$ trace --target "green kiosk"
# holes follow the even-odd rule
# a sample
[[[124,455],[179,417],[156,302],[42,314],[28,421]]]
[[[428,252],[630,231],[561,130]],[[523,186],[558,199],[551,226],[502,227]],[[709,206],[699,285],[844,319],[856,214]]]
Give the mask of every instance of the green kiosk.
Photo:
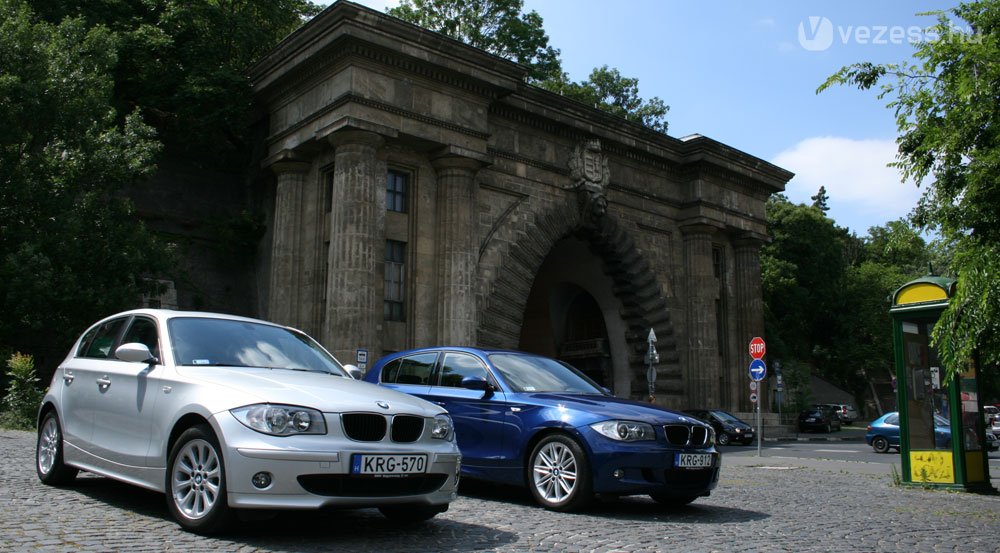
[[[931,330],[955,291],[955,279],[936,276],[926,276],[907,283],[894,292],[890,311],[893,328],[898,410],[900,415],[900,447],[903,483],[924,486],[942,487],[992,493],[985,443],[985,429],[979,393],[975,360],[971,360],[964,372],[948,379],[930,343]]]

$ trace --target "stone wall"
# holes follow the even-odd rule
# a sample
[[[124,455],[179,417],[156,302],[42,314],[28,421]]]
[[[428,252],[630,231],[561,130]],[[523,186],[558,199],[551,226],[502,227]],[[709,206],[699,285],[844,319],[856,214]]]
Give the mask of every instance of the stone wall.
[[[268,235],[257,271],[263,282],[260,315],[308,330],[345,362],[353,362],[359,348],[375,358],[388,351],[437,344],[520,347],[526,310],[546,307],[528,300],[565,280],[595,299],[603,315],[616,394],[640,397],[647,395],[644,359],[648,330],[654,329],[660,354],[655,391],[657,401],[672,406],[745,408],[745,341],[763,332],[758,251],[766,239],[764,205],[769,194],[782,190],[791,173],[702,136],[674,139],[526,84],[522,67],[360,6],[337,2],[283,42],[251,70],[258,99],[268,117],[267,160],[273,178],[261,183],[272,195]],[[383,317],[385,240],[405,242],[405,319],[393,322]],[[408,210],[404,213],[386,212],[385,180],[389,169],[408,175]]]

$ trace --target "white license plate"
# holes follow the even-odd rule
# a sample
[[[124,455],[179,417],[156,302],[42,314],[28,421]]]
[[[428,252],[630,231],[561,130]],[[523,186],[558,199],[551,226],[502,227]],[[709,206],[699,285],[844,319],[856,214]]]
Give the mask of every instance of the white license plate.
[[[352,457],[351,474],[368,475],[384,475],[417,474],[425,473],[427,468],[427,456],[423,454],[412,455],[394,454],[389,455],[371,454],[354,454]]]
[[[814,418],[808,418],[807,417],[806,422],[814,422],[817,420]]]
[[[711,454],[676,453],[675,456],[675,466],[678,468],[704,468],[712,466],[713,458]]]

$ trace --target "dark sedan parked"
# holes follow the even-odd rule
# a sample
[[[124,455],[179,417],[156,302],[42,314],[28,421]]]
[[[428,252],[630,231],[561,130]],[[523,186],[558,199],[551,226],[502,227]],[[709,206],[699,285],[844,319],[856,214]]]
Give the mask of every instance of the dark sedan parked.
[[[715,435],[711,427],[693,417],[648,404],[614,397],[570,365],[547,357],[520,352],[451,347],[439,347],[400,352],[380,359],[365,376],[365,380],[418,396],[445,407],[453,417],[458,445],[462,454],[462,476],[528,488],[538,503],[551,510],[568,511],[583,507],[594,495],[617,496],[647,494],[660,503],[681,506],[710,493],[718,483],[721,457],[714,447]]]
[[[838,414],[832,409],[826,406],[814,406],[800,412],[798,420],[798,428],[800,432],[813,431],[822,431],[828,433],[841,430],[842,424]]]
[[[719,445],[727,445],[732,442],[739,443],[746,445],[752,443],[754,436],[754,431],[752,426],[728,412],[716,409],[690,409],[684,411],[710,424],[716,432],[716,440]]]

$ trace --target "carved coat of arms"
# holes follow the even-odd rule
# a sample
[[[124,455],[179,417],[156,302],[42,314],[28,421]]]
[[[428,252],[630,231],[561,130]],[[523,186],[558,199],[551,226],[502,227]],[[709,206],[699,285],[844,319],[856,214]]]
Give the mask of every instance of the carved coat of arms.
[[[573,182],[572,187],[578,191],[578,201],[583,215],[590,222],[595,222],[606,213],[607,203],[605,188],[610,180],[610,172],[608,166],[608,159],[601,149],[600,141],[596,139],[582,141],[577,145],[569,161],[570,176]]]

